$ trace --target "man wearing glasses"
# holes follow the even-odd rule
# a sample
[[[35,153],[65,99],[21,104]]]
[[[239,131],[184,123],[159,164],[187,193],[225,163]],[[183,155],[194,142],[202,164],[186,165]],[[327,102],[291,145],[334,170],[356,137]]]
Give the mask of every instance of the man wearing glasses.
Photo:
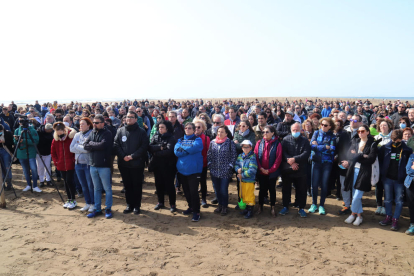
[[[123,212],[124,214],[133,213],[137,215],[140,214],[141,201],[142,197],[142,183],[145,163],[149,141],[145,131],[139,127],[137,122],[138,116],[135,112],[129,111],[126,117],[126,126],[121,127],[116,134],[114,141],[114,149],[118,157],[118,165],[125,189],[125,194],[127,205],[126,209]]]
[[[93,181],[94,187],[95,211],[87,215],[88,218],[93,218],[104,213],[101,211],[101,204],[102,190],[105,190],[106,203],[105,218],[112,218],[112,213],[111,209],[112,205],[111,170],[112,162],[111,154],[113,143],[112,133],[105,127],[105,121],[103,115],[99,114],[93,118],[94,129],[85,142],[84,149],[90,152],[89,164],[90,166],[90,173]]]
[[[399,126],[399,122],[402,117],[408,117],[408,114],[406,112],[406,107],[404,103],[400,103],[398,106],[398,112],[394,113],[391,117],[392,122],[393,120],[394,126],[397,129],[401,128]]]

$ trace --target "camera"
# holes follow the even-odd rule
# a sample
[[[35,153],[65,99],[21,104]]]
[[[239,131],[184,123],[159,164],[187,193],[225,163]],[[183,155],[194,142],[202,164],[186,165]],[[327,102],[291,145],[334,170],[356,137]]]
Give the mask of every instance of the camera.
[[[30,121],[26,115],[19,115],[21,116],[16,116],[19,120],[19,122],[23,128],[28,128],[29,126]]]

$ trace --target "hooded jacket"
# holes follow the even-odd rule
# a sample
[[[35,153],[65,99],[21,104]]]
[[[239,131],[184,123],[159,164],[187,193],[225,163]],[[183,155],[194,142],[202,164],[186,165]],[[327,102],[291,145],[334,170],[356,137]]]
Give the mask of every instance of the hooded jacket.
[[[235,169],[236,173],[239,169],[242,169],[242,174],[241,172],[242,177],[241,181],[243,182],[250,183],[254,183],[256,178],[257,169],[258,169],[256,157],[252,149],[247,155],[244,152],[238,155],[238,156],[235,163]]]
[[[91,133],[93,131],[91,130],[90,130],[85,133],[80,132],[76,133],[71,143],[70,147],[70,151],[75,154],[75,163],[78,164],[89,164],[89,152],[84,149],[84,144],[87,139]]]
[[[202,172],[203,168],[203,158],[202,153],[203,147],[203,143],[200,137],[198,137],[194,134],[190,136],[184,135],[183,138],[178,140],[174,148],[174,154],[178,157],[177,164],[177,168],[178,172],[186,176]]]
[[[52,159],[58,171],[69,171],[75,169],[75,155],[70,150],[70,146],[74,136],[77,132],[74,129],[66,127],[64,130],[64,137],[60,138],[55,131],[53,135],[54,138],[52,142],[51,149],[51,153]]]
[[[384,181],[387,175],[391,159],[391,151],[392,145],[392,141],[382,146],[379,150],[378,156],[380,167],[380,172],[382,181]],[[401,142],[401,153],[399,162],[398,167],[398,182],[400,183],[404,182],[405,179],[407,174],[406,170],[406,166],[409,158],[410,156],[413,152],[413,150],[403,143],[405,142]]]

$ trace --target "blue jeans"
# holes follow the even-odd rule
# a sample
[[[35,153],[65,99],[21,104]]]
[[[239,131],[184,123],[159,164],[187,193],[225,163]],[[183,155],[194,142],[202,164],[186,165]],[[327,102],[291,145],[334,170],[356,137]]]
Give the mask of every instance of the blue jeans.
[[[111,209],[112,205],[112,189],[110,181],[111,176],[111,172],[109,167],[98,167],[90,166],[90,172],[94,187],[94,191],[95,207],[96,211],[101,211],[101,204],[102,190],[104,189],[106,193],[106,200],[105,204],[107,209]]]
[[[23,172],[27,182],[27,186],[31,186],[30,174],[30,170],[32,174],[33,188],[37,187],[38,176],[37,167],[36,158],[31,158],[29,159],[19,159],[21,165],[23,170]]]
[[[85,199],[86,204],[93,204],[95,203],[94,196],[94,187],[90,172],[90,166],[86,164],[76,164],[75,166],[76,174],[80,183],[82,187],[82,189]]]
[[[402,210],[403,204],[403,191],[404,185],[401,181],[401,183],[396,180],[392,180],[386,177],[383,181],[385,194],[385,198],[384,203],[386,211],[386,215],[388,216],[392,216],[392,202],[394,199],[395,203],[395,209],[393,218],[398,219],[399,219]]]
[[[327,195],[330,175],[332,168],[332,163],[328,162],[320,163],[322,162],[312,162],[312,204],[318,205],[317,204],[318,190],[318,186],[322,187],[321,188],[320,202],[320,206],[324,207],[325,200]]]
[[[218,202],[218,204],[224,206],[222,207],[227,207],[228,205],[228,193],[229,179],[227,178],[219,178],[211,176],[212,181],[213,183],[213,187],[215,191]]]
[[[362,203],[362,197],[364,193],[363,191],[357,189],[356,190],[354,186],[356,182],[360,169],[361,168],[354,168],[354,176],[353,183],[352,196],[353,196],[352,200],[351,211],[354,213],[360,214],[363,212]]]
[[[3,178],[5,178],[6,174],[11,162],[11,157],[9,153],[3,148],[0,148],[0,160],[2,168]],[[12,178],[12,170],[10,170],[7,176],[6,180],[11,180]]]

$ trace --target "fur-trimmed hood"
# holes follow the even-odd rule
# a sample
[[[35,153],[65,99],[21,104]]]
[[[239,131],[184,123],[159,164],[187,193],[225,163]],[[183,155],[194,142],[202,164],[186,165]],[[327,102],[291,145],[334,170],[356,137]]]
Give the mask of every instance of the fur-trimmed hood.
[[[67,127],[65,127],[65,135],[62,140],[60,137],[59,138],[56,131],[55,130],[53,136],[55,141],[65,141],[68,136],[72,140],[77,132],[75,129]]]

